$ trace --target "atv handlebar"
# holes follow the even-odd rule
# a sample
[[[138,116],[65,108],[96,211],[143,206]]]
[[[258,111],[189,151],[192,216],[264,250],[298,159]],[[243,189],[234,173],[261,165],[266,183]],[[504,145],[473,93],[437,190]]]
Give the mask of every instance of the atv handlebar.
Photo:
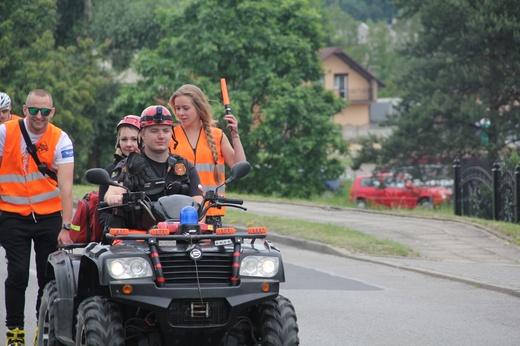
[[[242,205],[244,201],[242,199],[230,198],[223,197],[218,200],[222,203],[231,204],[235,204]]]
[[[248,161],[242,161],[236,163],[230,170],[230,175],[228,179],[213,190],[206,191],[202,204],[198,208],[198,215],[199,221],[203,219],[210,208],[232,207],[244,210],[248,210],[240,205],[245,201],[235,198],[228,198],[218,194],[218,189],[223,186],[240,179],[244,177],[249,173],[251,167]],[[140,205],[150,216],[153,220],[158,221],[150,209],[155,202],[151,202],[147,197],[145,192],[133,192],[127,191],[123,196],[122,204],[110,206],[104,201],[99,203],[99,210],[111,208],[121,208]],[[88,182],[95,184],[104,184],[121,187],[117,182],[111,180],[106,170],[99,168],[88,169],[86,176]],[[174,205],[170,204],[173,209],[176,210],[175,206],[182,206],[182,201]]]
[[[228,198],[221,195],[218,195],[216,191],[210,190],[205,193],[205,195],[202,204],[203,208],[199,211],[199,220],[202,220],[205,216],[208,210],[212,208],[216,208],[219,209],[223,207],[231,207],[246,210],[248,209],[240,206],[244,203],[243,199],[233,198]]]

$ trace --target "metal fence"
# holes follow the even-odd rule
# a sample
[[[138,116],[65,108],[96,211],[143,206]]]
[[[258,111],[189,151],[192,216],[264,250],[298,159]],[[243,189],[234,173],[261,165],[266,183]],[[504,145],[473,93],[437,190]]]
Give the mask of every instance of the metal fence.
[[[520,222],[520,205],[519,201],[520,197],[520,164],[514,170],[506,164],[502,162],[494,162],[491,164],[483,160],[462,160],[456,159],[453,164],[454,174],[454,202],[455,214],[461,216],[466,216],[518,223]]]

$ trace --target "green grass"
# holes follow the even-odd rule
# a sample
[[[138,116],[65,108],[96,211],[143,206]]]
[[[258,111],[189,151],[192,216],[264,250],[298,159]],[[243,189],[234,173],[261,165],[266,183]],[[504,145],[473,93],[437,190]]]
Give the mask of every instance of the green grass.
[[[373,210],[377,210],[382,212],[395,213],[414,216],[433,218],[444,218],[457,220],[474,223],[485,227],[495,232],[500,235],[506,236],[514,245],[520,245],[520,225],[502,221],[498,221],[460,216],[454,215],[454,208],[452,203],[448,203],[438,208],[425,208],[405,209],[373,208]],[[298,199],[287,199],[259,196],[233,194],[232,197],[241,198],[245,200],[272,201],[306,203],[339,207],[351,208],[355,208],[353,203],[348,202],[348,195],[349,197],[348,187],[344,187],[340,193],[325,192],[322,196],[317,197],[313,197],[308,200]]]
[[[372,236],[344,227],[328,223],[319,223],[287,219],[277,217],[261,216],[228,208],[226,212],[225,223],[248,227],[257,227],[262,226],[266,227],[277,234],[310,240],[333,245],[339,248],[343,248],[353,253],[363,253],[372,255],[387,256],[416,257],[420,255],[412,249],[399,243],[389,240],[382,240]]]
[[[87,193],[93,190],[98,190],[98,186],[96,185],[73,185],[73,195],[74,201],[76,201],[82,198]]]
[[[421,255],[405,245],[389,240],[384,240],[341,226],[330,224],[317,223],[273,217],[261,216],[228,208],[225,222],[239,226],[251,227],[256,226],[266,226],[270,230],[278,234],[301,238],[328,244],[345,249],[353,253],[361,253],[380,256],[417,257]],[[455,216],[452,205],[448,204],[438,209],[421,208],[411,209],[378,209],[379,211],[425,217],[451,218],[474,223],[484,226],[498,233],[509,237],[515,245],[520,245],[520,225],[509,223],[473,218]],[[245,200],[291,202],[323,205],[350,208],[354,208],[353,204],[348,201],[348,186],[343,186],[342,190],[338,193],[327,192],[318,197],[312,197],[306,200],[300,199],[287,199],[249,195],[230,194],[229,197],[241,198]],[[75,200],[81,199],[87,192],[98,188],[94,185],[74,185],[73,192]]]

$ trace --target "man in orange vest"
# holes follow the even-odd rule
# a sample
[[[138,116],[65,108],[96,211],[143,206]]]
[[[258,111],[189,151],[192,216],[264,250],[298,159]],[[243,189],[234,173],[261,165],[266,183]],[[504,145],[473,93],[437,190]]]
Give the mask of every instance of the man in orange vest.
[[[49,254],[55,251],[58,244],[72,244],[69,234],[73,200],[72,193],[74,162],[73,146],[68,134],[48,122],[55,114],[52,97],[46,90],[36,89],[28,94],[23,110],[25,118],[18,121],[8,121],[0,126],[0,243],[5,250],[8,263],[5,284],[5,295],[7,338],[7,345],[25,345],[24,318],[25,292],[28,285],[31,250],[31,240],[34,244],[38,286],[36,313],[37,319],[42,292],[46,284],[45,269]],[[27,143],[22,132],[22,128],[26,129],[31,144],[41,164],[37,165],[33,156],[29,153]]]
[[[4,123],[6,121],[16,119],[20,119],[21,117],[17,115],[11,113],[12,109],[12,102],[10,97],[6,93],[0,92],[0,124]]]

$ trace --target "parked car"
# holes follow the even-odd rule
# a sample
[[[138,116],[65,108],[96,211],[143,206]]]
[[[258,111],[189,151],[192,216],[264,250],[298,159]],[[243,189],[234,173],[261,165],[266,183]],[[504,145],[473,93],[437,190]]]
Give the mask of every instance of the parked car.
[[[349,201],[356,203],[357,208],[364,208],[368,205],[377,206],[385,206],[391,208],[414,208],[418,206],[429,206],[438,207],[452,198],[452,190],[441,186],[418,186],[412,182],[411,175],[403,174],[380,173],[375,175],[358,176],[351,185]]]

